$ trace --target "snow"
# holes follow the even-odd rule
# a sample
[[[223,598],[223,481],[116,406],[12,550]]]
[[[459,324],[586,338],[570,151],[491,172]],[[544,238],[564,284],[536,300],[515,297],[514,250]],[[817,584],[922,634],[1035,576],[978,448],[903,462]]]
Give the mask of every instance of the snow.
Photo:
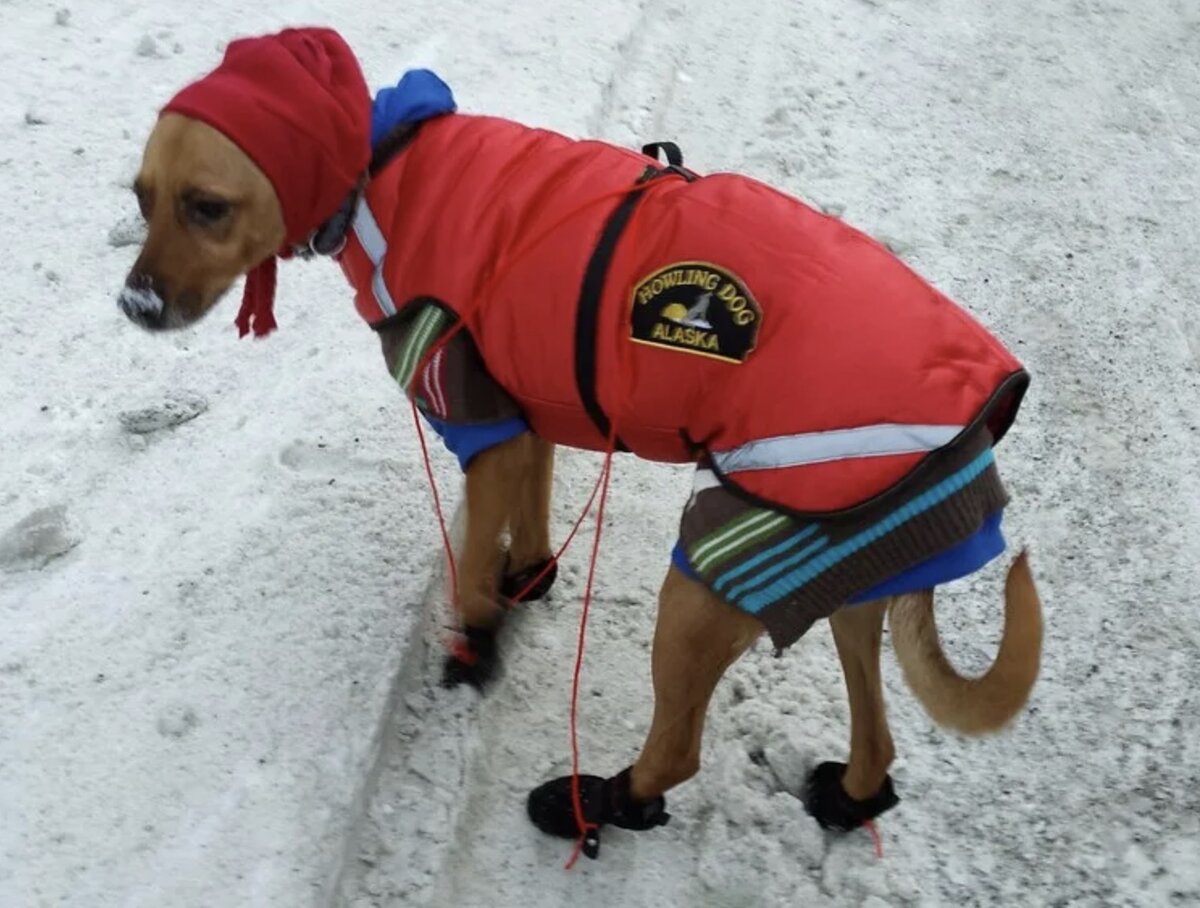
[[[951,0],[772,0],[741,9],[713,0],[598,0],[526,7],[494,0],[281,0],[275,4],[0,0],[6,90],[0,93],[0,244],[7,261],[0,338],[0,906],[581,905],[1182,905],[1200,902],[1200,626],[1191,608],[1200,570],[1200,331],[1193,311],[1200,296],[1200,8],[1186,0],[967,3]],[[135,329],[114,305],[139,240],[131,180],[157,106],[187,79],[211,66],[230,37],[316,21],[340,28],[379,87],[415,64],[437,67],[466,108],[628,144],[674,138],[698,170],[742,169],[872,231],[1008,341],[1035,376],[1021,419],[998,453],[1012,497],[1008,535],[1031,549],[1048,614],[1043,676],[1027,711],[1007,734],[968,742],[934,729],[884,658],[902,804],[880,822],[886,857],[877,861],[865,833],[831,839],[814,826],[792,795],[815,761],[842,758],[847,734],[844,691],[827,629],[820,626],[779,660],[762,646],[732,668],[711,710],[701,777],[670,794],[671,825],[649,834],[606,833],[600,859],[563,872],[568,847],[535,834],[522,813],[527,789],[568,766],[566,708],[587,542],[576,543],[550,601],[521,609],[505,632],[506,676],[486,698],[434,685],[443,600],[437,533],[411,422],[334,266],[294,263],[280,270],[280,331],[265,342],[235,340],[233,298],[195,331],[155,336]],[[588,641],[580,729],[585,771],[612,773],[632,760],[649,720],[649,646],[655,594],[690,481],[687,471],[620,459],[616,472]],[[1000,565],[942,592],[938,618],[956,662],[977,671],[993,653],[1000,621]],[[556,537],[563,537],[600,469],[595,457],[565,452],[557,475]],[[453,507],[459,482],[452,458],[438,451],[435,472]]]

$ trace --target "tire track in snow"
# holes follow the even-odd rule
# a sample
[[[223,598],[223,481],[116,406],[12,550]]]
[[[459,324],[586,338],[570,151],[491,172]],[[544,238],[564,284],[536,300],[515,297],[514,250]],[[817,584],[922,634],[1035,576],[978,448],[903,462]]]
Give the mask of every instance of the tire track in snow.
[[[356,896],[347,896],[347,891],[360,892],[369,887],[366,879],[376,862],[364,854],[364,846],[378,830],[379,821],[374,813],[383,777],[401,771],[407,745],[416,740],[429,717],[433,694],[430,681],[437,667],[435,656],[443,651],[440,640],[443,611],[441,604],[447,581],[444,558],[439,548],[432,554],[436,562],[421,599],[422,619],[400,659],[371,747],[375,755],[350,808],[351,818],[344,837],[341,854],[322,904],[359,904]],[[425,786],[425,793],[449,811],[460,782],[418,764],[408,768]],[[453,745],[465,736],[467,716],[448,714],[435,727],[440,747],[453,757],[460,752]],[[436,857],[425,853],[422,847],[437,844],[419,824],[403,837],[415,843],[411,857],[435,865]],[[450,533],[456,547],[460,544],[465,524],[465,515],[460,505],[451,519]],[[393,812],[382,804],[384,820]],[[436,820],[441,812],[434,810],[432,814]],[[394,893],[403,899],[408,892]]]
[[[652,139],[641,128],[650,124],[652,132],[661,126],[662,116],[671,104],[677,79],[676,54],[680,44],[679,35],[687,38],[689,29],[684,20],[684,8],[677,3],[658,3],[653,0],[640,0],[635,20],[617,46],[617,56],[601,86],[599,101],[587,121],[587,135],[639,146]]]
[[[594,110],[587,119],[587,128],[590,135],[599,136],[610,121],[617,103],[616,97],[621,80],[622,70],[639,56],[646,26],[655,7],[653,0],[639,0],[637,14],[630,29],[617,45],[617,59],[610,67],[608,76],[601,84],[599,98]]]

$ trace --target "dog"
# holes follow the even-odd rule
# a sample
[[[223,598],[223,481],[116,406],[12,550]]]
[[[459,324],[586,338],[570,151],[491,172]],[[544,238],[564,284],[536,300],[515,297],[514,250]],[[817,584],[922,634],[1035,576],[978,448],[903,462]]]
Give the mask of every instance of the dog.
[[[272,308],[277,257],[334,257],[349,278],[359,313],[379,335],[389,371],[465,468],[466,522],[455,600],[463,640],[446,658],[443,682],[485,687],[500,664],[495,631],[510,605],[542,597],[555,579],[549,525],[554,446],[560,444],[698,465],[661,591],[652,652],[654,718],[640,755],[613,776],[578,775],[551,780],[530,792],[528,815],[542,831],[571,839],[584,833],[586,853],[595,856],[600,827],[648,830],[667,821],[665,793],[699,772],[704,713],[722,673],[764,633],[782,650],[821,618],[828,618],[845,678],[851,717],[849,758],[815,767],[802,794],[807,810],[827,829],[855,829],[898,803],[888,770],[895,753],[885,714],[879,659],[885,613],[905,681],[937,724],[973,736],[1002,729],[1021,711],[1039,674],[1042,608],[1024,552],[1007,571],[1004,632],[995,662],[981,678],[960,677],[942,653],[934,618],[932,588],[992,560],[1003,547],[998,518],[1006,502],[991,452],[1014,418],[1029,378],[1017,361],[967,315],[863,234],[755,181],[729,174],[698,176],[669,142],[633,151],[458,112],[448,87],[429,72],[416,70],[372,100],[353,54],[337,33],[324,29],[293,29],[231,43],[219,68],[180,91],[164,108],[147,141],[135,189],[149,232],[117,301],[129,319],[152,332],[194,324],[245,274],[239,331],[264,336],[276,327]]]

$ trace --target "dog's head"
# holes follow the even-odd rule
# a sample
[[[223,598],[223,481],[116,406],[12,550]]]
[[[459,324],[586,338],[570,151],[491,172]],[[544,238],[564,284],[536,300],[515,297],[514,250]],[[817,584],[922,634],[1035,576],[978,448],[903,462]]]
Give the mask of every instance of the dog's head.
[[[272,255],[285,243],[286,229],[280,201],[269,178],[244,151],[219,130],[196,119],[169,112],[160,117],[147,142],[134,190],[147,227],[146,241],[118,297],[119,306],[132,321],[152,331],[190,325],[207,313],[238,278]]]
[[[165,106],[149,138],[134,186],[148,229],[146,241],[118,297],[119,306],[131,320],[151,330],[185,327],[205,315],[239,277],[273,261],[276,253],[299,244],[336,211],[365,172],[370,155],[371,98],[357,60],[342,37],[329,29],[308,28],[231,42],[219,67],[182,90]],[[262,334],[275,325],[270,313],[273,274],[254,293],[255,317],[266,315]]]

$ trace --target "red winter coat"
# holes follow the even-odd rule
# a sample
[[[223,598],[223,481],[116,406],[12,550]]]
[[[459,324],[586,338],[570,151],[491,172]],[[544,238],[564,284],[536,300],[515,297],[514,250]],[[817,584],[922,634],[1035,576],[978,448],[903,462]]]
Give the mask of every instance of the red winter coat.
[[[996,440],[1009,428],[1028,380],[1018,361],[972,318],[866,235],[758,182],[728,173],[701,177],[675,170],[638,182],[656,162],[644,155],[598,142],[580,141],[498,119],[455,114],[425,122],[414,140],[372,179],[342,260],[362,317],[376,327],[414,301],[436,299],[463,317],[491,375],[521,406],[534,432],[557,444],[604,451],[612,424],[626,449],[653,461],[686,462],[708,454],[719,477],[755,498],[799,513],[851,509],[895,487],[936,451],[986,423]]]

